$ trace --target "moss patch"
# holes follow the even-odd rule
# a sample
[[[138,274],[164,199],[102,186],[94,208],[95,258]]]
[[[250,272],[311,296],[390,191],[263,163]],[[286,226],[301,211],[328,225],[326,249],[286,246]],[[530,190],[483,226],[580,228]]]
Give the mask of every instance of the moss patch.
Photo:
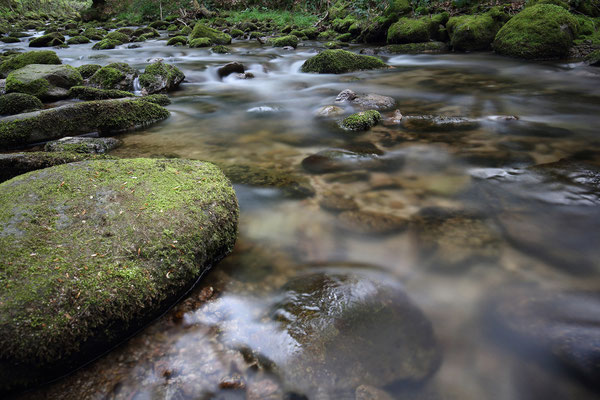
[[[36,97],[28,94],[20,93],[10,93],[0,97],[0,115],[10,115],[43,109],[43,103]]]
[[[167,42],[167,44],[168,46],[185,45],[187,44],[187,37],[183,36],[177,36],[170,38]]]
[[[427,42],[430,38],[430,26],[431,22],[426,19],[419,19],[401,18],[399,21],[391,25],[387,34],[387,42],[393,44]]]
[[[383,68],[387,66],[383,61],[376,57],[360,55],[344,50],[325,50],[317,55],[308,59],[301,67],[301,72],[330,73],[338,74],[360,70],[368,70],[372,69]]]
[[[140,75],[139,80],[142,90],[144,94],[151,94],[173,90],[178,87],[185,78],[185,75],[175,66],[167,64],[161,62],[157,62],[150,65],[145,69],[144,73]]]
[[[225,45],[230,44],[232,39],[230,35],[209,27],[201,23],[196,23],[192,32],[189,39],[205,38],[209,38],[213,44],[218,44]]]
[[[85,64],[87,65],[83,65],[76,68],[84,79],[87,79],[94,75],[102,66],[98,64]]]
[[[578,33],[578,24],[576,19],[567,11],[561,7],[554,5],[542,4],[526,8],[505,24],[499,31],[493,43],[493,48],[498,53],[515,57],[530,59],[552,59],[566,57],[575,37]]]
[[[0,192],[0,245],[5,250],[1,261],[0,280],[3,290],[0,296],[0,330],[2,389],[54,376],[108,348],[130,331],[156,315],[190,287],[203,272],[231,251],[236,237],[238,207],[233,189],[228,181],[214,165],[197,161],[133,159],[90,161],[59,166],[20,176],[2,184]]]
[[[488,14],[480,15],[467,15],[450,18],[446,26],[450,37],[452,46],[454,50],[465,51],[469,51],[484,50],[490,48],[492,42],[501,26],[501,22],[497,21]]]
[[[353,114],[352,114],[344,119],[341,124],[343,128],[348,130],[355,131],[362,131],[367,130],[374,126],[381,120],[381,116],[379,112],[375,110],[370,110]]]
[[[80,86],[75,86],[70,89],[68,94],[69,98],[74,98],[82,100],[99,100],[116,99],[130,97],[136,97],[133,93],[125,91],[117,90],[113,90],[99,89],[90,87]]]
[[[281,37],[272,39],[270,42],[273,47],[279,47],[292,46],[290,47],[296,48],[299,42],[299,40],[297,36],[293,35],[289,35]]]

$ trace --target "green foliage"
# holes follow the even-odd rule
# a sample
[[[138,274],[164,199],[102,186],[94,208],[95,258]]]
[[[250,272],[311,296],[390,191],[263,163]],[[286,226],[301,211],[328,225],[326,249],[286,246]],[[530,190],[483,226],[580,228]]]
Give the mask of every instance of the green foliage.
[[[283,27],[287,25],[295,25],[300,28],[308,28],[314,25],[318,20],[317,16],[302,11],[296,12],[291,12],[287,10],[270,10],[262,7],[260,8],[251,8],[240,11],[229,12],[229,16],[225,18],[227,22],[234,24],[241,23],[245,21],[256,20],[259,22],[270,22],[277,27]]]

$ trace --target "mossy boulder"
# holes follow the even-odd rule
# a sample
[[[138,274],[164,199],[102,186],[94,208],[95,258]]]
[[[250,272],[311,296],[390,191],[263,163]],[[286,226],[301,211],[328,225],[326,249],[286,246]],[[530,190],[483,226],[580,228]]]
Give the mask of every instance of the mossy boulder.
[[[190,40],[200,38],[209,38],[213,44],[218,44],[225,45],[230,44],[232,39],[230,35],[209,27],[208,26],[198,22],[195,25],[191,35],[190,36]]]
[[[61,61],[54,51],[45,50],[41,51],[31,51],[24,53],[13,55],[0,64],[0,77],[6,77],[10,71],[19,69],[27,65],[34,64],[49,64],[54,65],[61,64]]]
[[[99,100],[116,99],[130,97],[136,97],[133,93],[126,91],[110,89],[100,89],[91,87],[81,86],[75,86],[69,89],[68,96],[70,98],[74,98],[82,100]]]
[[[108,50],[113,49],[122,44],[124,44],[122,42],[109,39],[104,39],[94,44],[92,47],[93,50]]]
[[[163,106],[163,107],[171,104],[171,100],[170,99],[167,95],[163,94],[154,94],[150,95],[146,95],[141,97],[137,97],[140,101],[144,101],[149,102]]]
[[[0,356],[1,390],[8,390],[51,379],[88,361],[110,348],[163,312],[191,288],[203,273],[232,251],[236,238],[239,209],[234,191],[228,180],[214,165],[198,161],[180,160],[133,159],[129,160],[95,160],[63,165],[25,174],[0,185],[0,244],[3,249],[0,304],[0,344],[3,350]]]
[[[242,30],[238,29],[233,29],[230,32],[230,36],[231,34],[232,38],[239,38],[244,36],[244,32]]]
[[[102,66],[98,64],[85,64],[87,65],[82,65],[76,68],[84,79],[88,79],[96,73]]]
[[[384,11],[384,15],[389,16],[400,16],[409,14],[412,12],[412,8],[411,4],[409,0],[392,0],[388,5]]]
[[[131,36],[135,38],[136,37],[144,36],[148,38],[156,38],[160,37],[160,33],[155,29],[150,27],[143,27],[135,30],[131,35]]]
[[[585,60],[589,65],[594,66],[600,66],[600,50],[596,50],[588,54],[585,58]]]
[[[91,40],[101,40],[105,37],[106,31],[91,27],[90,27],[88,28],[87,28],[83,31],[82,36],[84,36]]]
[[[270,42],[273,47],[284,47],[289,46],[295,48],[296,48],[299,42],[299,40],[297,36],[293,35],[288,35],[286,36],[280,37],[272,39]]]
[[[11,93],[0,96],[0,115],[12,115],[27,112],[38,110],[43,108],[43,103],[35,96],[23,93]]]
[[[86,38],[88,37],[78,35],[70,38],[67,40],[67,44],[71,45],[78,44],[85,44],[90,43],[90,39]]]
[[[173,90],[177,88],[185,78],[185,75],[175,66],[160,62],[157,62],[146,67],[144,73],[140,75],[139,82],[142,88],[142,95],[165,92]]]
[[[67,98],[68,91],[71,87],[83,84],[83,79],[78,71],[73,67],[65,65],[30,64],[9,74],[6,81],[6,89],[7,93],[15,92],[30,94],[44,100]]]
[[[95,72],[89,80],[90,86],[101,89],[114,89],[119,90],[132,91],[134,81],[138,74],[137,70],[125,63],[111,63]]]
[[[170,24],[166,21],[155,21],[151,23],[150,22],[149,27],[154,29],[163,30],[167,29]]]
[[[362,384],[380,387],[401,382],[414,384],[427,379],[440,365],[440,349],[435,338],[431,322],[412,301],[400,285],[387,277],[380,277],[368,272],[372,268],[355,264],[352,268],[353,273],[335,273],[319,272],[300,276],[291,280],[281,288],[281,300],[269,311],[273,322],[278,324],[279,337],[271,343],[261,343],[262,354],[273,361],[285,380],[310,398],[317,398],[326,393],[328,398],[340,398],[339,393]],[[281,346],[282,341],[293,340],[294,346]]]
[[[375,110],[369,110],[362,112],[352,114],[344,119],[341,124],[342,128],[352,131],[362,131],[367,130],[376,125],[381,120],[381,116],[379,112]]]
[[[433,41],[431,42],[416,43],[398,44],[388,45],[382,48],[381,50],[388,53],[395,54],[408,54],[431,53],[439,53],[446,52],[450,49],[447,44],[442,42]]]
[[[327,30],[318,34],[317,39],[321,41],[326,41],[335,39],[338,35],[338,34],[336,31],[332,30]]]
[[[49,142],[43,147],[46,152],[64,152],[88,154],[103,154],[123,144],[120,140],[113,138],[73,137],[66,137],[58,140]]]
[[[186,36],[176,36],[171,38],[167,41],[167,45],[170,46],[175,46],[179,45],[184,46],[187,44],[188,40]]]
[[[479,15],[465,15],[450,18],[446,25],[447,31],[449,35],[453,49],[461,51],[470,51],[485,50],[489,48],[502,24],[501,22],[495,19],[488,13]]]
[[[199,38],[190,40],[189,45],[190,48],[196,48],[209,47],[213,44],[211,39],[204,37],[203,38]]]
[[[25,173],[64,164],[92,159],[105,159],[109,157],[102,155],[85,154],[69,152],[57,152],[53,153],[43,152],[26,152],[22,153],[18,153],[0,154],[0,183]]]
[[[211,49],[212,52],[216,54],[227,54],[231,52],[229,48],[223,45],[216,45],[218,46],[213,46]]]
[[[133,129],[151,124],[168,118],[169,112],[164,108],[156,104],[138,99],[117,99],[74,103],[50,109],[17,115],[0,119],[0,149],[22,146],[43,141],[58,139],[67,136],[74,136],[92,132],[99,132],[104,135]]]
[[[578,33],[578,24],[576,19],[567,11],[561,7],[554,5],[542,4],[526,8],[507,22],[498,32],[493,43],[494,50],[499,54],[528,59],[555,59],[567,56],[574,39]]]
[[[50,47],[63,45],[65,41],[65,37],[57,32],[53,32],[55,33],[51,33],[32,39],[29,43],[29,47]]]
[[[310,58],[301,66],[301,71],[308,73],[331,73],[338,74],[361,70],[368,70],[388,67],[381,59],[371,56],[360,55],[344,50],[326,50]]]
[[[420,19],[400,18],[400,20],[389,27],[387,35],[387,43],[393,44],[427,42],[430,38],[430,30],[431,22],[424,18]]]
[[[9,36],[5,36],[7,37],[0,37],[0,41],[4,43],[19,43],[20,41],[20,39],[15,37]]]

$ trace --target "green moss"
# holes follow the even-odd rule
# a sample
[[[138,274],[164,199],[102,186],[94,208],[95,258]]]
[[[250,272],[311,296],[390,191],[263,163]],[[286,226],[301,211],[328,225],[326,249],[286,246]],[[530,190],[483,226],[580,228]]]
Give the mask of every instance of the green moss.
[[[54,51],[45,50],[47,51],[32,51],[15,55],[6,60],[0,64],[0,77],[4,77],[8,75],[9,72],[19,69],[27,65],[34,64],[53,64],[51,65],[61,64],[61,61]]]
[[[303,35],[307,37],[310,40],[314,40],[318,38],[319,33],[316,27],[311,27],[302,30]]]
[[[436,14],[430,16],[432,22],[438,25],[446,25],[450,17],[449,16],[448,12],[444,11],[444,12]]]
[[[102,66],[98,64],[85,64],[87,65],[83,65],[76,68],[80,73],[84,79],[87,79],[94,75]]]
[[[65,90],[72,86],[79,85],[84,81],[76,69],[67,65],[55,65],[31,64],[9,74],[6,81],[6,92],[12,92],[27,93],[42,98],[60,97],[61,94],[66,94],[66,92],[59,94],[59,87]]]
[[[360,70],[367,70],[381,68],[388,66],[382,61],[376,57],[360,55],[344,50],[325,50],[317,55],[308,59],[302,66],[301,71],[304,72],[327,73],[334,73],[338,74]]]
[[[270,42],[271,43],[273,47],[281,47],[290,46],[294,48],[296,48],[299,42],[299,40],[297,36],[291,35],[281,37],[272,39]]]
[[[28,94],[20,93],[10,93],[0,97],[0,115],[10,115],[43,109],[43,103],[36,97]]]
[[[125,43],[129,42],[129,36],[123,33],[116,31],[114,31],[107,34],[104,39],[106,39],[118,42]]]
[[[150,24],[149,25],[150,28],[162,30],[167,29],[167,28],[169,25],[170,24],[166,21],[155,21]]]
[[[108,39],[103,39],[95,44],[92,48],[94,50],[104,50],[113,49],[117,46],[118,46],[124,43],[121,42]]]
[[[237,38],[242,37],[244,36],[244,32],[242,30],[238,29],[232,29],[230,33],[230,34],[233,38]]]
[[[595,17],[600,17],[600,0],[571,0],[570,3],[573,8],[578,12],[588,16]]]
[[[178,29],[179,29],[177,25],[173,24],[172,24],[167,27],[167,31],[171,32],[178,31]]]
[[[90,87],[80,86],[73,86],[69,91],[69,98],[76,98],[82,100],[97,100],[116,99],[130,97],[136,97],[133,93],[125,91],[117,90],[111,90],[94,88]]]
[[[74,44],[85,44],[91,42],[89,41],[91,40],[84,36],[76,36],[72,37],[67,40],[67,44],[71,45]]]
[[[501,23],[495,20],[488,14],[483,14],[479,15],[467,15],[450,18],[446,25],[453,49],[461,51],[469,51],[484,50],[490,48],[492,42],[501,26]]]
[[[578,33],[578,24],[576,19],[568,12],[559,6],[543,4],[526,8],[505,24],[498,32],[493,43],[494,50],[498,53],[515,57],[530,59],[553,59],[567,56],[569,49]]]
[[[167,45],[171,46],[182,45],[186,45],[187,43],[187,37],[183,36],[177,36],[170,38],[167,43]]]
[[[87,28],[83,31],[82,36],[84,36],[90,39],[91,40],[101,40],[103,39],[106,32],[102,30],[91,27]]]
[[[384,47],[383,50],[386,52],[394,54],[407,54],[430,53],[435,53],[444,52],[449,50],[448,46],[442,42],[426,42],[424,43],[413,43],[403,44],[389,45]]]
[[[185,78],[184,74],[175,66],[167,64],[161,62],[157,62],[147,66],[143,74],[140,75],[139,82],[144,92],[150,94],[171,90],[175,89]]]
[[[338,36],[338,33],[332,30],[326,30],[326,31],[319,33],[317,39],[321,41],[333,40],[334,38]]]
[[[423,19],[417,19],[401,18],[399,21],[391,25],[387,34],[387,42],[391,44],[426,42],[430,39],[430,21]]]
[[[209,27],[201,23],[196,23],[192,32],[189,39],[205,38],[209,38],[213,44],[218,44],[225,45],[230,44],[232,39],[230,35]]]
[[[527,0],[525,7],[529,7],[540,4],[551,4],[559,6],[563,8],[568,11],[570,7],[568,3],[561,0]]]
[[[55,32],[56,33],[51,33],[35,38],[29,42],[29,47],[46,47],[57,46],[65,43],[65,37],[59,33]]]
[[[20,39],[15,37],[8,36],[6,37],[1,37],[0,40],[1,42],[6,43],[19,43],[20,41]]]
[[[147,125],[165,119],[169,116],[169,112],[161,106],[139,100],[110,100],[83,102],[50,109],[37,112],[33,117],[0,120],[0,149],[24,145],[30,143],[93,132],[107,133],[124,131]]]
[[[148,95],[140,97],[137,98],[141,101],[143,101],[150,102],[164,107],[172,103],[171,102],[171,101],[167,95],[163,94],[151,94],[153,95]]]
[[[160,37],[160,33],[157,30],[150,27],[142,27],[144,28],[139,28],[133,32],[131,36],[134,37],[139,37],[143,35],[149,38],[155,38]]]
[[[211,48],[211,51],[216,54],[225,54],[230,53],[230,49],[227,47],[222,45],[218,45]]]
[[[408,14],[412,11],[412,7],[409,0],[392,0],[387,7],[383,13],[387,16],[400,16]]]
[[[109,89],[114,87],[118,84],[125,78],[125,74],[119,70],[115,68],[109,67],[103,67],[96,72],[90,79],[90,83],[97,85],[100,88],[104,88]]]
[[[349,29],[353,24],[357,23],[357,18],[351,15],[349,15],[342,19],[337,19],[333,20],[331,25],[333,29],[339,33],[347,33]]]
[[[592,52],[585,57],[585,61],[589,63],[591,65],[598,66],[600,63],[600,50],[596,50]]]
[[[3,252],[0,280],[3,289],[0,295],[0,344],[3,350],[0,372],[3,376],[2,389],[10,388],[17,381],[52,377],[74,366],[70,361],[83,362],[109,348],[135,329],[156,316],[186,291],[204,271],[230,252],[235,242],[239,212],[234,192],[229,182],[214,165],[197,161],[133,159],[129,160],[96,160],[64,165],[20,176],[2,184],[0,205],[0,220],[3,226],[0,241]]]
[[[189,47],[194,48],[209,47],[213,44],[212,43],[211,39],[207,38],[198,38],[196,39],[192,39],[189,43]]]
[[[375,110],[371,110],[352,114],[345,118],[342,122],[342,128],[353,131],[362,131],[367,130],[374,126],[381,120],[381,116],[379,112]]]

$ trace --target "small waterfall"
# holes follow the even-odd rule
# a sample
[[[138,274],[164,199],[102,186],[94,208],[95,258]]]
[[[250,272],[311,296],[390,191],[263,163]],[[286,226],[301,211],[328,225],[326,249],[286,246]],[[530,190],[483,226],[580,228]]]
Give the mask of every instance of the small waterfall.
[[[141,86],[139,82],[139,77],[136,77],[134,80],[133,84],[134,86],[134,94],[138,96],[141,95]]]

